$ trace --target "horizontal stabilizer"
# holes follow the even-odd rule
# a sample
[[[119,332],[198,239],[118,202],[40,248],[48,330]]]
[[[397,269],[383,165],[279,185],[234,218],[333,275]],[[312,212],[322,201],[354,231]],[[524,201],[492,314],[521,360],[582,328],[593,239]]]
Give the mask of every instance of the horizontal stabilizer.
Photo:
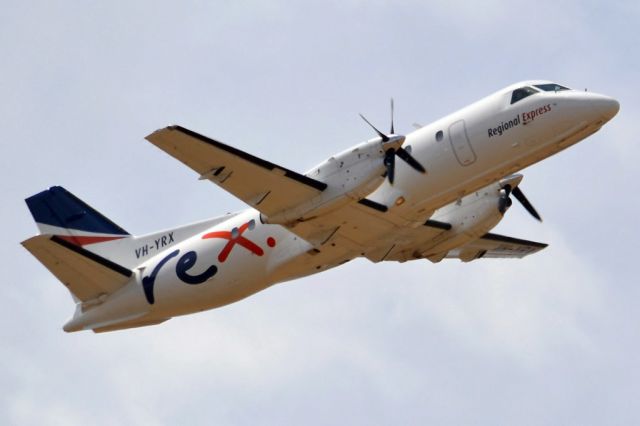
[[[29,251],[51,272],[63,283],[76,298],[83,302],[91,301],[112,293],[122,287],[131,279],[132,271],[124,267],[57,236],[45,235],[38,235],[22,242],[23,246]]]

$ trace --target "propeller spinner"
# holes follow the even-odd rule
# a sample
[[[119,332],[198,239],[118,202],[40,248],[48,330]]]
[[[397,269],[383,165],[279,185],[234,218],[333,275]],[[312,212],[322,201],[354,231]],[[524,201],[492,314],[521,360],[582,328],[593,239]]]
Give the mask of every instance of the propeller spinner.
[[[386,176],[389,180],[389,184],[393,184],[395,176],[395,157],[397,156],[415,170],[421,173],[426,173],[426,169],[405,149],[400,146],[396,146],[399,141],[400,145],[404,142],[405,136],[401,135],[395,135],[394,122],[394,102],[392,97],[390,105],[391,109],[391,121],[390,134],[387,135],[380,131],[361,114],[359,114],[362,119],[378,134],[382,140],[382,146],[391,144],[395,145],[385,149],[385,154],[383,158],[383,163],[386,170]]]
[[[506,184],[503,188],[505,192],[503,196],[499,199],[499,210],[503,215],[509,206],[511,206],[512,202],[510,198],[510,194],[513,194],[514,196],[529,213],[536,219],[542,223],[542,218],[533,206],[526,197],[522,191],[518,186],[512,188],[512,185]]]

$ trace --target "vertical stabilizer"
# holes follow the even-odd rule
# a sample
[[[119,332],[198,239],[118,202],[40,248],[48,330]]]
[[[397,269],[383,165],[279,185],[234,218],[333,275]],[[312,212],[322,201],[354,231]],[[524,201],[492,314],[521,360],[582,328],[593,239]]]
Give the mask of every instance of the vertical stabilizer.
[[[109,241],[130,237],[129,233],[100,213],[62,187],[54,186],[30,197],[25,200],[32,215],[41,233],[55,235],[62,239],[79,246]]]

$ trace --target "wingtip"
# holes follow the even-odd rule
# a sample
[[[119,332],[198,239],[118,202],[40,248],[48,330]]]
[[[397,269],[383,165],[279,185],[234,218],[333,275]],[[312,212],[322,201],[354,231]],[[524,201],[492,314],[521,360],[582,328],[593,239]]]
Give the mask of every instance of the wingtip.
[[[153,139],[157,136],[158,136],[165,132],[170,131],[180,130],[184,129],[181,126],[177,125],[173,124],[175,125],[170,125],[156,130],[146,136],[145,137],[146,140],[153,143]]]

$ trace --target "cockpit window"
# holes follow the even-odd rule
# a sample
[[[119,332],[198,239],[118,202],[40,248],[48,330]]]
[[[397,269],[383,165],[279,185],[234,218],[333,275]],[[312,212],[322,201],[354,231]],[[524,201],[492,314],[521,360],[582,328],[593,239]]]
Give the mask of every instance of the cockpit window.
[[[545,84],[535,85],[535,87],[540,89],[544,91],[552,91],[554,92],[566,90],[570,90],[569,88],[553,83],[548,83],[550,84]]]
[[[519,88],[513,91],[512,93],[511,104],[513,104],[525,98],[538,92],[538,91],[532,88],[533,87],[524,86],[526,87]]]

